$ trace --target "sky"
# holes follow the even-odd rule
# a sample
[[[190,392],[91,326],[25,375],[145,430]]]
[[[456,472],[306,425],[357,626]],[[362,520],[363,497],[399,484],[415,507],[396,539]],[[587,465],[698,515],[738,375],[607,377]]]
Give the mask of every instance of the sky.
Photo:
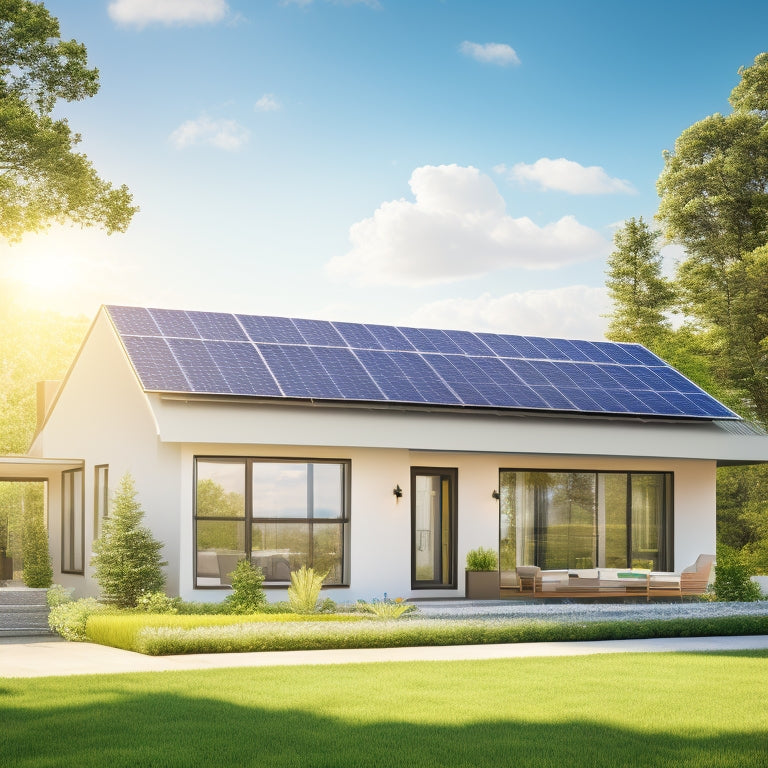
[[[715,112],[727,113],[739,70],[768,48],[768,3],[746,0],[738,5],[701,0],[630,3],[613,0],[236,0],[46,0],[45,5],[60,21],[62,37],[86,44],[90,65],[100,69],[100,92],[88,101],[58,105],[55,116],[66,117],[102,178],[128,186],[141,209],[125,234],[57,226],[12,245],[0,242],[0,279],[9,282],[22,306],[93,316],[102,303],[259,314],[593,339],[603,338],[610,304],[603,282],[614,233],[629,216],[652,221],[658,206],[656,183],[666,151],[685,128]],[[674,244],[663,247],[668,274],[683,252]]]

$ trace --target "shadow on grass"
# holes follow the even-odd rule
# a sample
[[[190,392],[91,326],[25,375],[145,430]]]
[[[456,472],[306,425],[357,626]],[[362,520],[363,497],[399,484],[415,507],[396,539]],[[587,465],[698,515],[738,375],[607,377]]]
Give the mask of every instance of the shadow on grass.
[[[550,723],[525,721],[523,712],[520,719],[489,720],[454,726],[398,722],[394,719],[373,723],[324,717],[293,709],[278,711],[255,706],[241,706],[210,697],[188,697],[166,692],[134,693],[115,683],[100,689],[93,697],[93,705],[66,707],[56,700],[20,706],[20,689],[4,688],[0,702],[0,764],[18,768],[98,767],[186,768],[230,766],[267,766],[271,768],[409,768],[450,766],[460,768],[603,768],[757,768],[764,765],[768,741],[765,732],[742,732],[725,735],[678,736],[664,731],[664,706],[660,701],[658,731],[635,730],[590,722],[584,713],[574,712],[572,721]],[[67,679],[72,691],[78,689],[77,677]]]

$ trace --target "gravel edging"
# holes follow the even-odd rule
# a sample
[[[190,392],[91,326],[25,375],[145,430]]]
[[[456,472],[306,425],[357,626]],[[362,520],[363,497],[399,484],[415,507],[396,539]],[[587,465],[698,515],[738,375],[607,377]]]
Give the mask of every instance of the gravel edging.
[[[521,603],[510,601],[477,601],[458,600],[413,603],[418,607],[418,613],[413,614],[413,618],[438,619],[542,619],[570,621],[596,621],[698,618],[703,619],[734,616],[768,616],[768,600],[748,603],[738,602],[703,602],[622,604],[610,603],[571,603],[545,604]]]

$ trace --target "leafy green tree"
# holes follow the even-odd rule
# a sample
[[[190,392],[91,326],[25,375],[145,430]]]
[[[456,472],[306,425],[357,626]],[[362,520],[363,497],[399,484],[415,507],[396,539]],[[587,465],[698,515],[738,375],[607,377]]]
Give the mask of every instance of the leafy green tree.
[[[103,534],[93,545],[94,555],[95,577],[101,588],[103,597],[109,602],[121,607],[135,607],[143,592],[159,592],[164,586],[166,580],[161,568],[168,564],[161,560],[162,543],[155,540],[150,530],[141,524],[145,513],[137,501],[134,481],[128,473],[122,478],[114,496],[111,516],[105,519]]]
[[[764,247],[768,244],[768,52],[757,56],[752,67],[740,69],[741,81],[731,93],[730,101],[733,111],[728,115],[714,114],[686,129],[675,142],[674,152],[664,152],[665,166],[657,184],[661,199],[658,217],[669,239],[684,246],[687,255],[678,268],[677,282],[683,309],[707,338],[713,372],[723,383],[741,393],[742,411],[768,425],[768,303],[768,256]]]
[[[23,548],[23,579],[26,586],[37,588],[49,588],[53,582],[53,572],[49,550],[48,535],[43,523],[42,514],[28,514],[24,525]]]
[[[42,4],[28,0],[1,0],[0,5],[0,236],[12,241],[20,239],[24,233],[43,230],[53,222],[67,221],[85,226],[103,226],[108,233],[125,230],[137,209],[126,186],[115,187],[101,179],[86,156],[74,150],[82,138],[71,130],[66,119],[55,119],[50,116],[59,101],[71,102],[91,97],[98,91],[98,70],[87,67],[85,46],[74,40],[61,40],[59,23]]]
[[[662,274],[662,257],[656,245],[661,233],[651,229],[641,216],[638,220],[632,217],[614,235],[615,250],[609,256],[606,282],[614,307],[610,320],[607,337],[617,341],[635,341],[650,346],[671,328],[666,314],[673,305],[675,294],[671,283]]]

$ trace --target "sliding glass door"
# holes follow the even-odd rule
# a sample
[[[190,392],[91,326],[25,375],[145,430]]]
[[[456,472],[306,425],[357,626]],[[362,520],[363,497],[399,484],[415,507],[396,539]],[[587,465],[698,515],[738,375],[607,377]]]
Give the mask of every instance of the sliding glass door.
[[[500,549],[502,577],[504,572],[511,573],[517,565],[536,565],[544,569],[584,569],[602,567],[624,568],[637,567],[665,570],[672,568],[672,475],[667,473],[535,471],[502,470],[500,474]]]
[[[412,565],[412,588],[456,588],[456,496],[457,470],[450,469],[413,468],[411,477],[412,521],[411,531]]]

